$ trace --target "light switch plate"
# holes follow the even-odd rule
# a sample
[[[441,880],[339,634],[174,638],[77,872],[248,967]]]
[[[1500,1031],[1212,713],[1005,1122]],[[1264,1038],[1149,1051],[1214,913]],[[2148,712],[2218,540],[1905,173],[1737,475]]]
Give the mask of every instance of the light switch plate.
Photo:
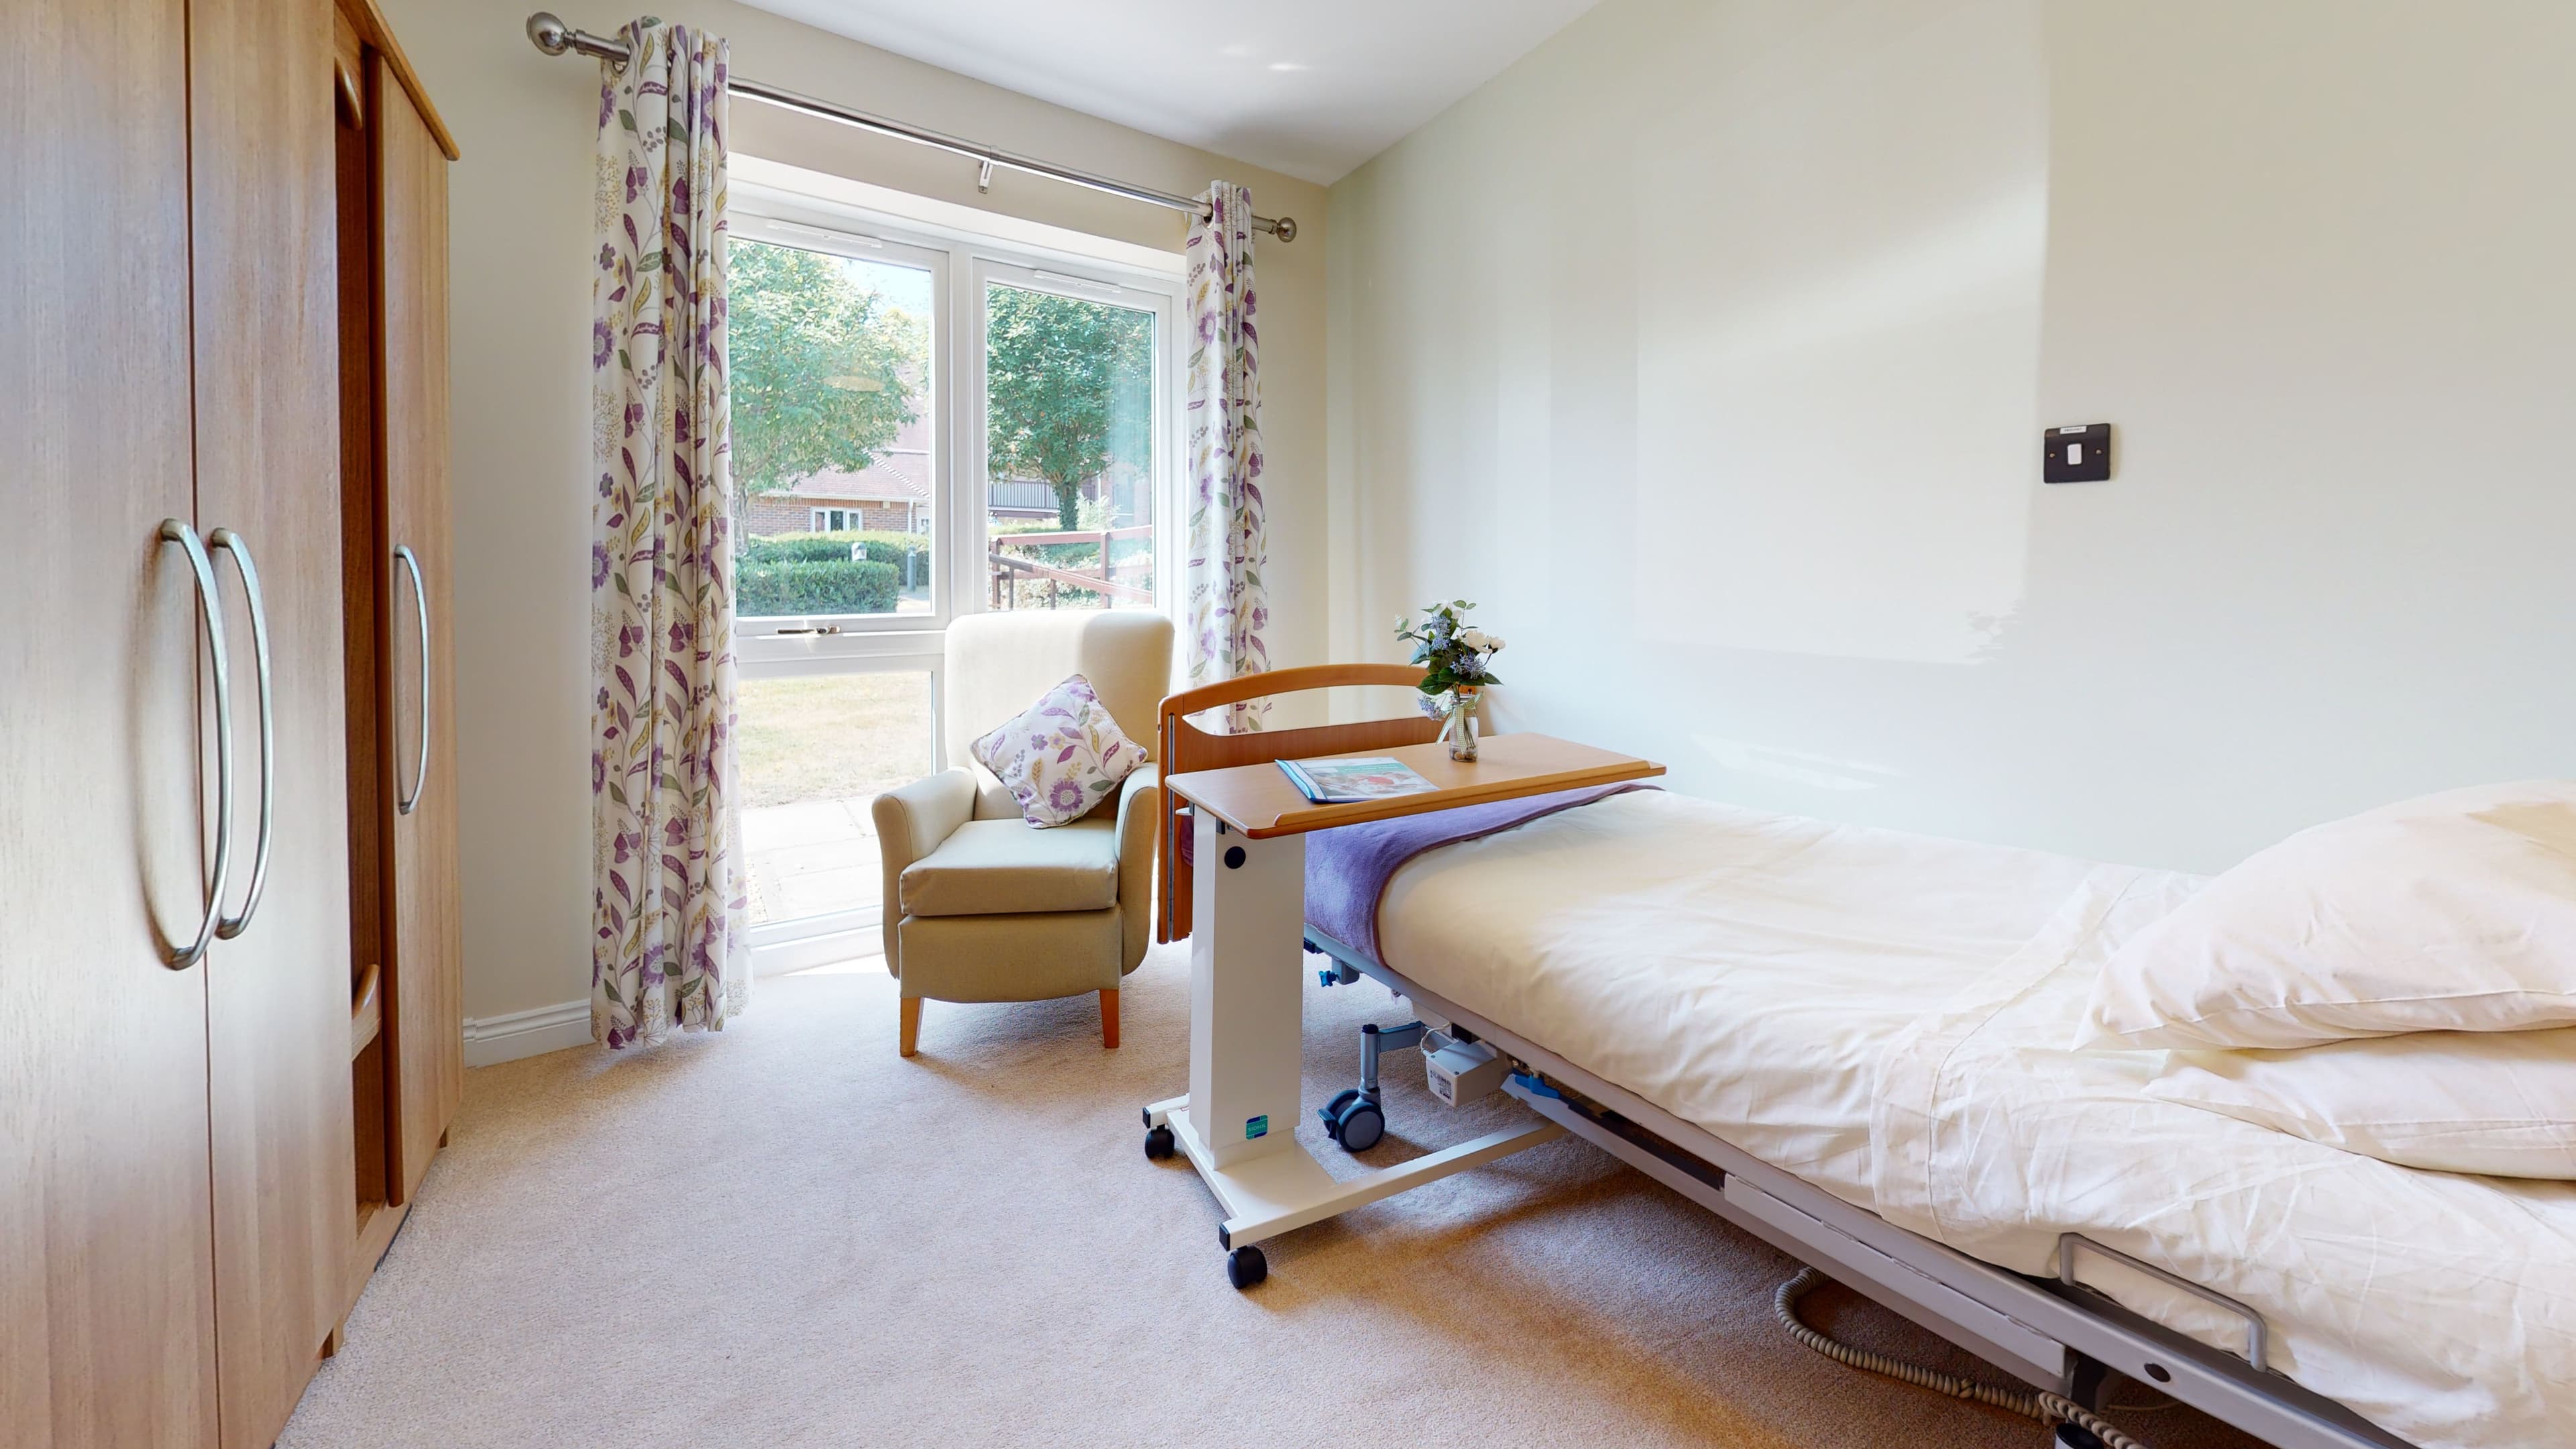
[[[2111,476],[2111,424],[2102,423],[2048,429],[2044,436],[2043,480],[2050,484],[2109,480]]]

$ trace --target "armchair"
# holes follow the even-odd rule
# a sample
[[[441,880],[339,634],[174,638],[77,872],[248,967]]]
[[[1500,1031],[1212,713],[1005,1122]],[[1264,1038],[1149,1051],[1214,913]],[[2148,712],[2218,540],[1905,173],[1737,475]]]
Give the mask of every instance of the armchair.
[[[1098,992],[1105,1048],[1118,1046],[1120,982],[1139,964],[1152,935],[1154,841],[1161,808],[1158,761],[1140,767],[1083,820],[1041,831],[1026,824],[1008,787],[972,758],[971,743],[1025,708],[1070,674],[1083,673],[1124,734],[1150,750],[1155,743],[1158,705],[1169,681],[1173,625],[1162,615],[1134,610],[997,612],[960,618],[947,629],[940,726],[950,769],[877,797],[872,808],[883,857],[884,960],[900,984],[899,1053],[916,1054],[923,999],[963,1002],[1031,1001]]]

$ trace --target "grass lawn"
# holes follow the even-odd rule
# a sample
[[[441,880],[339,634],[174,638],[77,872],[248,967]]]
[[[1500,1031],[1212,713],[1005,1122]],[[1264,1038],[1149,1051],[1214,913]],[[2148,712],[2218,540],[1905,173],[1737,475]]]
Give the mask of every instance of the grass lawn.
[[[864,797],[916,780],[929,773],[929,675],[915,672],[876,672],[851,675],[745,680],[738,687],[738,733],[736,739],[741,805],[749,809],[806,801]]]

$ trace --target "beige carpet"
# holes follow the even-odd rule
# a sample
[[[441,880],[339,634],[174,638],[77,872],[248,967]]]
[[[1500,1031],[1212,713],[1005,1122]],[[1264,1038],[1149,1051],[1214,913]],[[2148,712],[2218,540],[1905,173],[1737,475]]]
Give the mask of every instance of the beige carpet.
[[[1772,1322],[1769,1300],[1791,1261],[1584,1145],[1566,1140],[1272,1242],[1270,1281],[1243,1295],[1225,1283],[1213,1203],[1186,1164],[1144,1158],[1138,1107],[1185,1089],[1187,951],[1164,947],[1128,982],[1125,1047],[1102,1052],[1090,999],[1020,1006],[927,1006],[919,1059],[895,1056],[895,990],[880,968],[764,980],[749,1014],[724,1032],[641,1053],[571,1051],[472,1072],[451,1146],[284,1438],[284,1449],[671,1446],[1474,1444],[1646,1446],[2044,1446],[2037,1424],[1848,1371],[1793,1345]],[[1370,1165],[1455,1141],[1521,1113],[1502,1097],[1463,1113],[1443,1110],[1424,1091],[1418,1054],[1400,1053],[1389,1072],[1390,1136]],[[1309,1100],[1351,1082],[1359,1022],[1404,1019],[1376,985],[1321,989],[1308,981]],[[1895,1317],[1830,1287],[1810,1299],[1812,1318],[1867,1346],[1971,1365]],[[2120,1416],[2157,1449],[2250,1444],[2184,1409]],[[1307,1121],[1299,1135],[1338,1171],[1362,1170]]]

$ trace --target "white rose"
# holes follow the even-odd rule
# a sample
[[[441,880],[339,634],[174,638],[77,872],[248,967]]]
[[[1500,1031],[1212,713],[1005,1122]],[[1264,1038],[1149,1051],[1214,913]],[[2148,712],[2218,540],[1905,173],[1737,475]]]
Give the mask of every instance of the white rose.
[[[1481,653],[1489,651],[1498,646],[1494,639],[1479,629],[1471,628],[1459,632],[1458,640],[1469,648]]]
[[[1498,636],[1489,636],[1490,646],[1486,652],[1501,652],[1506,646],[1505,641]]]

